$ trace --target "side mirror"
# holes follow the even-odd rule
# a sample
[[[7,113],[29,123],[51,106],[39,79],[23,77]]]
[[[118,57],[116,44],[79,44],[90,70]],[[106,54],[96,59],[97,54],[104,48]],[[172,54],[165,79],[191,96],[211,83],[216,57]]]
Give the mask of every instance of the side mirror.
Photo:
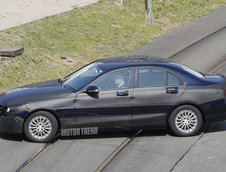
[[[99,93],[99,89],[95,86],[89,86],[84,92],[88,94],[98,94]]]

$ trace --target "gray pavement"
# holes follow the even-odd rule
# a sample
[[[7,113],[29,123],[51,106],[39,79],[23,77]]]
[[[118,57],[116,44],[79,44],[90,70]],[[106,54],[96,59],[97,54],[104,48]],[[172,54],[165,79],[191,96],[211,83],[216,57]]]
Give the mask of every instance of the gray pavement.
[[[22,164],[36,152],[42,148],[43,144],[32,143],[22,140],[24,139],[20,136],[0,135],[1,139],[0,140],[0,171],[3,172],[14,171],[18,169]]]
[[[199,137],[199,136],[183,138],[179,137],[169,136],[166,132],[162,131],[145,131],[142,135],[134,139],[109,165],[103,170],[107,172],[109,171],[112,172],[166,172],[170,170],[176,162]]]
[[[98,0],[0,0],[0,31],[9,28],[17,26],[43,18],[49,16],[61,13],[67,11],[71,10],[75,7],[79,7],[87,5],[98,2]]]
[[[109,155],[127,138],[123,137],[117,136],[119,137],[112,137],[106,134],[104,138],[90,138],[88,137],[80,139],[76,138],[69,138],[69,140],[59,140],[49,149],[40,157],[35,161],[27,168],[26,167],[25,172],[30,172],[28,171],[37,172],[60,172],[64,171],[71,172],[79,171],[83,172],[87,171],[88,172],[94,171],[107,157]]]
[[[215,73],[218,73],[225,74],[226,77],[226,63],[217,70],[216,71]],[[226,59],[226,55],[225,57],[222,58]]]
[[[224,58],[225,60],[226,50],[226,26],[225,29],[224,29],[209,37],[202,41],[187,49],[181,54],[177,55],[173,57],[173,60],[181,63],[188,66],[192,67],[192,68],[201,72],[208,72],[208,70],[220,63]]]
[[[226,157],[225,145],[226,141],[226,122],[219,122],[221,123],[216,123],[216,125],[197,142],[184,158],[184,159],[177,164],[173,171],[176,172],[186,171],[191,172],[225,172],[226,163],[225,165]]]
[[[182,160],[173,169],[187,171],[189,170],[184,160],[196,162],[192,158],[193,155],[202,154],[208,148],[207,144],[204,151],[201,145],[198,153],[195,154],[194,147],[200,144],[203,138],[206,138],[208,144],[208,139],[215,139],[219,137],[219,140],[223,142],[225,137],[226,124],[223,122],[221,132],[206,133],[200,136],[184,138],[174,137],[169,135],[164,131],[145,132],[128,145],[111,163],[104,171],[158,171],[169,171],[175,164],[185,153],[190,147],[191,149]],[[33,162],[25,171],[94,171],[107,156],[131,133],[120,133],[112,134],[105,134],[101,136],[81,138],[60,139],[51,147]],[[222,19],[225,15],[225,7],[198,20],[193,23],[188,24],[174,31],[169,33],[161,38],[133,53],[161,56],[166,57],[175,52],[206,34],[211,32],[221,26],[225,24],[225,20],[218,20],[216,16]],[[188,54],[181,54],[175,57],[180,63],[185,63],[185,59],[190,67],[207,72],[212,64],[220,59],[226,53],[222,47],[226,44],[224,35],[225,31],[216,34],[204,41],[197,47],[191,47]],[[37,152],[40,148],[41,144],[35,144],[24,141],[11,141],[6,139],[0,139],[0,153],[9,157],[5,159],[2,155],[0,165],[3,171],[14,171],[15,167],[22,165],[21,161],[27,159],[32,152]],[[216,23],[211,26],[207,26],[208,22],[212,23],[212,19],[216,19]],[[223,157],[224,151],[215,150],[215,154],[222,153],[221,159]],[[199,65],[196,64],[197,57],[203,59]],[[14,163],[13,167],[8,163],[9,159]],[[204,159],[199,161],[208,166]],[[214,144],[220,147],[221,142]],[[214,134],[220,134],[221,134],[215,138]],[[221,163],[223,169],[225,164]],[[200,50],[205,51],[204,55]],[[219,49],[215,47],[220,45]],[[191,52],[195,52],[195,54],[190,54]],[[196,27],[192,27],[194,23]],[[197,143],[193,145],[196,141]]]

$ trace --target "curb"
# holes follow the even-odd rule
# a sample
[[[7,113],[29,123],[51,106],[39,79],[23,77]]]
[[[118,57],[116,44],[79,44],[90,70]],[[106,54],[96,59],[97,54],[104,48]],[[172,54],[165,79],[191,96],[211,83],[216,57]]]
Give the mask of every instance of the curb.
[[[173,52],[169,55],[166,57],[163,58],[171,58],[177,55],[181,52],[197,43],[203,40],[216,33],[226,28],[226,25],[225,25],[223,26],[222,26],[209,33],[206,34],[198,39],[193,41],[188,44],[184,45],[184,47],[175,51],[176,52]]]
[[[214,11],[191,22],[179,27],[174,30],[170,31],[167,33],[156,39],[152,42],[145,45],[139,48],[128,54],[129,55],[144,55],[162,57],[167,58],[172,57],[178,54],[185,49],[190,47],[196,43],[201,41],[206,38],[223,29],[226,27],[226,22],[225,18],[226,14],[226,6],[223,7],[218,9]]]

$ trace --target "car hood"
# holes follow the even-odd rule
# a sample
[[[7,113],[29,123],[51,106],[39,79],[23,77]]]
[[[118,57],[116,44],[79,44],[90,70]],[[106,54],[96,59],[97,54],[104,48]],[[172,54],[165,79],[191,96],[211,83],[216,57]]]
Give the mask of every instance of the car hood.
[[[10,90],[4,93],[0,96],[0,104],[6,106],[18,105],[27,104],[27,103],[39,101],[51,99],[64,97],[72,93],[73,92],[69,90],[60,84],[59,84],[58,80],[51,80],[53,81],[49,81],[28,85]]]

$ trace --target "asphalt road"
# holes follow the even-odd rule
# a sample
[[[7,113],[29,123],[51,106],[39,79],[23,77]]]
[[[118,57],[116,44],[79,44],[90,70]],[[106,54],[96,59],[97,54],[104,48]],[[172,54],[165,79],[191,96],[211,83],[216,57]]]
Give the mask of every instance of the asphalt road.
[[[79,171],[83,172],[88,171],[86,172],[94,171],[111,152],[124,141],[126,137],[129,133],[125,134],[121,136],[113,133],[111,133],[110,136],[105,134],[99,136],[93,137],[85,137],[75,138],[77,137],[71,138],[66,138],[69,140],[60,139],[41,156],[28,167],[24,171],[31,172],[29,171],[36,172],[60,172],[64,171],[71,172]]]
[[[107,167],[104,171],[170,171],[170,170],[177,171],[195,171],[202,166],[197,164],[197,158],[204,167],[205,171],[213,171],[214,167],[210,166],[202,152],[206,152],[204,155],[213,155],[213,158],[219,153],[222,160],[218,163],[222,169],[226,167],[226,163],[223,163],[226,158],[226,151],[223,149],[219,150],[219,147],[223,147],[226,139],[226,123],[222,123],[216,125],[203,134],[193,137],[182,138],[169,135],[166,131],[146,131],[138,137],[133,140]],[[98,137],[70,138],[68,140],[60,139],[51,147],[32,163],[25,171],[81,171],[86,172],[94,171],[100,164],[130,133],[126,133],[119,134],[115,133],[108,135],[109,134],[104,134]],[[215,64],[215,62],[220,62],[226,53],[225,44],[226,46],[226,31],[225,29],[202,41],[196,45],[191,47],[173,59],[178,62],[189,66],[203,72],[208,72]],[[208,153],[208,145],[211,144],[211,151],[216,154]],[[220,124],[220,131],[215,132],[216,128],[219,128]],[[187,161],[191,162],[192,166],[187,165]],[[211,161],[216,161],[218,159],[210,158]],[[179,159],[185,155],[185,157],[181,160]],[[192,157],[196,155],[196,159]]]
[[[23,140],[23,137],[19,136],[1,135],[0,133],[0,171],[3,172],[14,171],[21,165],[33,154],[40,149],[44,145],[42,144],[31,143]]]

